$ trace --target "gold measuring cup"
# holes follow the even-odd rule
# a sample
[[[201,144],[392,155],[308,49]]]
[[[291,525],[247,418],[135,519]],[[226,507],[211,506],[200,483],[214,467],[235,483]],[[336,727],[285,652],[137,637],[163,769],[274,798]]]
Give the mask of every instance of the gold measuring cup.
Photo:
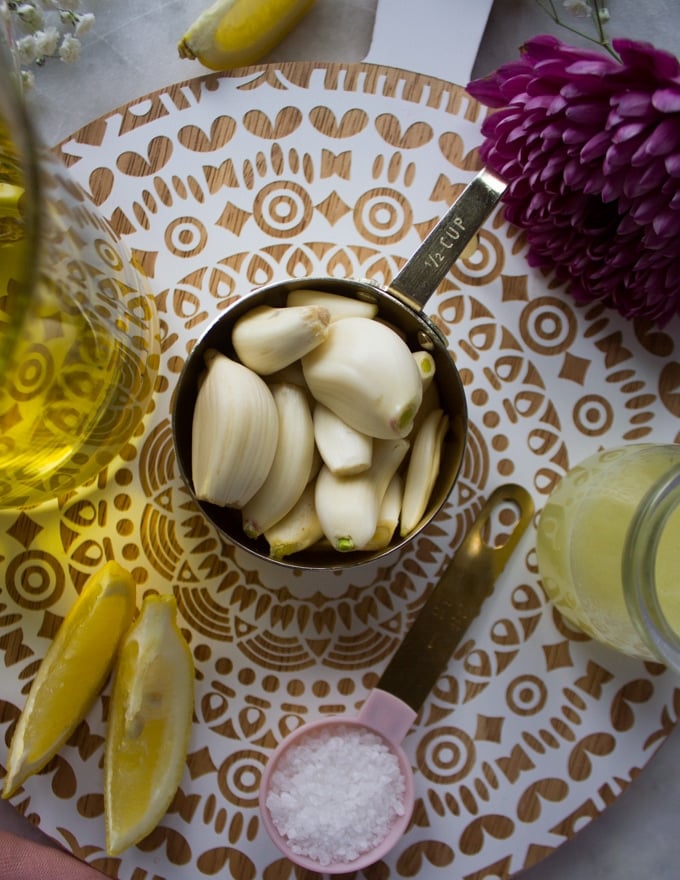
[[[492,211],[505,190],[507,184],[487,169],[482,169],[472,180],[388,286],[384,289],[368,281],[334,278],[297,278],[271,284],[248,293],[225,310],[194,345],[180,375],[173,399],[172,414],[173,437],[179,470],[196,502],[208,519],[231,541],[258,557],[282,566],[306,570],[323,570],[347,568],[383,557],[409,542],[430,522],[449,496],[461,469],[467,434],[467,403],[461,379],[443,334],[423,310],[429,298]],[[193,417],[199,384],[205,368],[205,353],[215,350],[235,359],[230,335],[237,320],[251,310],[263,305],[283,307],[291,290],[319,290],[377,304],[379,318],[397,329],[412,350],[425,349],[431,353],[435,362],[435,381],[449,426],[444,439],[440,468],[425,513],[416,528],[402,538],[397,533],[386,548],[376,551],[339,552],[322,544],[283,559],[271,560],[265,538],[251,539],[243,531],[240,511],[197,499],[193,491],[191,446]]]

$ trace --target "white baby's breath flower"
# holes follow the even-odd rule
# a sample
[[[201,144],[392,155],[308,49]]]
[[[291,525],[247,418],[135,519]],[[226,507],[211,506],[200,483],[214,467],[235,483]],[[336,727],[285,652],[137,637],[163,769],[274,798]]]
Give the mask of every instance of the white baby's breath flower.
[[[577,17],[588,17],[592,14],[592,10],[588,0],[564,0],[563,5],[566,10],[571,14]]]
[[[95,20],[94,14],[90,13],[84,13],[86,14],[79,15],[74,32],[77,37],[81,37],[87,34],[93,27]]]
[[[77,60],[81,53],[81,38],[94,28],[95,16],[88,12],[81,12],[81,0],[0,0],[0,23],[5,22],[15,31],[15,54],[22,71],[26,88],[30,87],[33,77],[28,75],[24,67],[34,64],[42,67],[48,59],[57,58],[69,63]]]
[[[610,20],[610,14],[608,8],[603,7],[598,10],[598,16],[601,22],[606,23]]]
[[[35,84],[35,76],[33,72],[22,68],[21,75],[21,80],[24,91],[29,91],[34,88]]]
[[[57,49],[61,35],[58,29],[54,26],[50,26],[43,30],[37,31],[34,36],[36,48],[37,58],[45,58],[53,56]]]
[[[15,13],[26,27],[34,31],[44,26],[44,17],[42,11],[36,7],[33,3],[22,3],[14,9]]]
[[[36,38],[32,35],[27,35],[16,40],[15,44],[17,56],[22,64],[29,64],[35,61],[38,57],[36,46]]]
[[[79,59],[81,51],[81,44],[79,39],[72,35],[68,34],[63,37],[61,45],[59,48],[59,56],[61,60],[67,63],[73,63]]]

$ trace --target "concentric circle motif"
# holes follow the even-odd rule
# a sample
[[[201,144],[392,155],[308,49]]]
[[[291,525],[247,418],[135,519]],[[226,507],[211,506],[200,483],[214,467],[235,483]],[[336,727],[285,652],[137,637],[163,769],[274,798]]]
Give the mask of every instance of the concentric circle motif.
[[[568,351],[576,336],[578,328],[575,316],[569,304],[555,297],[540,297],[527,305],[522,321],[522,334],[524,339],[534,352],[546,355]]]
[[[598,394],[589,394],[583,396],[578,402],[574,410],[573,416],[574,424],[583,434],[595,437],[605,435],[611,428],[615,415],[611,402],[605,396]]]
[[[511,712],[520,716],[528,716],[537,714],[544,708],[547,698],[547,689],[541,678],[535,675],[527,674],[516,678],[509,687],[507,693],[507,703]]]
[[[54,372],[54,361],[48,345],[37,343],[30,347],[26,353],[26,358],[18,368],[12,372],[12,382],[9,392],[12,398],[18,401],[27,401],[37,397],[53,380]]]
[[[301,233],[310,224],[313,208],[307,190],[294,181],[277,181],[263,187],[257,195],[254,204],[254,219],[264,233],[276,239],[285,239]]]
[[[474,741],[465,731],[458,728],[443,726],[422,737],[417,752],[419,770],[433,783],[449,786],[462,781],[469,775],[475,763],[476,754]]]
[[[232,803],[244,808],[254,808],[257,804],[260,782],[263,768],[266,761],[266,754],[259,755],[248,750],[231,754],[218,769],[217,782],[220,791],[227,802]]]
[[[486,284],[496,277],[503,268],[504,251],[501,243],[496,236],[483,229],[478,233],[474,250],[467,256],[457,262],[452,269],[450,274],[459,281],[470,286],[481,286]]]
[[[399,192],[383,188],[376,188],[361,195],[354,208],[354,223],[362,238],[377,245],[388,245],[401,241],[410,230],[413,222],[412,209],[407,199]]]
[[[123,264],[120,252],[112,246],[110,242],[104,239],[97,239],[93,245],[96,253],[103,265],[108,265],[113,272],[122,270]]]
[[[648,335],[598,306],[577,306],[553,280],[527,267],[522,239],[496,212],[479,235],[478,248],[445,277],[425,308],[442,332],[463,379],[469,410],[468,442],[459,481],[437,517],[412,544],[389,559],[336,574],[295,571],[252,559],[217,533],[196,508],[175,464],[170,422],[176,379],[196,339],[231,302],[262,283],[308,275],[365,278],[387,285],[418,247],[450,200],[470,179],[482,112],[460,87],[404,71],[367,65],[285,64],[199,78],[146,96],[74,136],[60,148],[78,182],[97,187],[97,202],[151,278],[162,334],[161,370],[147,419],[116,460],[90,484],[41,508],[1,515],[0,642],[3,646],[0,709],[5,743],[49,633],[91,575],[109,558],[128,566],[139,584],[139,601],[149,592],[173,592],[196,668],[194,719],[185,774],[167,815],[149,837],[114,860],[105,856],[101,770],[108,689],[56,761],[28,782],[13,802],[53,838],[115,880],[182,880],[215,876],[287,880],[296,872],[267,838],[257,811],[258,786],[266,761],[281,739],[307,721],[336,714],[356,715],[491,490],[511,478],[531,490],[538,511],[567,468],[598,448],[632,441],[680,441],[672,415],[678,415],[680,323]],[[402,840],[373,872],[384,879],[450,880],[451,876],[508,880],[539,860],[610,804],[651,757],[678,719],[677,683],[662,668],[614,655],[565,623],[542,593],[530,529],[422,707],[403,745],[415,770],[417,811]],[[26,366],[26,383],[41,381],[43,363]]]
[[[198,218],[180,217],[169,224],[165,234],[165,246],[169,252],[181,257],[187,258],[195,256],[203,251],[207,243],[208,235],[204,225]]]
[[[7,565],[5,576],[5,588],[11,601],[20,607],[29,610],[45,609],[57,603],[63,594],[65,587],[64,571],[59,561],[53,556],[43,551],[35,550],[26,550],[12,558]]]

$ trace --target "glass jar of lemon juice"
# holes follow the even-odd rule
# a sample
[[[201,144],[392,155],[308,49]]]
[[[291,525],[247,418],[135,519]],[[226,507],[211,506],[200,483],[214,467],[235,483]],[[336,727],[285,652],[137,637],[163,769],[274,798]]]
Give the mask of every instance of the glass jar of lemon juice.
[[[156,314],[146,279],[137,271],[128,252],[86,193],[69,177],[66,167],[40,145],[21,93],[20,78],[10,51],[11,35],[0,20],[0,508],[36,505],[81,485],[107,465],[130,438],[148,408],[159,363],[159,337]]]
[[[552,493],[540,517],[537,535],[537,552],[539,572],[545,592],[566,618],[597,640],[631,656],[663,662],[680,673],[680,445],[637,444],[599,452],[571,469]]]

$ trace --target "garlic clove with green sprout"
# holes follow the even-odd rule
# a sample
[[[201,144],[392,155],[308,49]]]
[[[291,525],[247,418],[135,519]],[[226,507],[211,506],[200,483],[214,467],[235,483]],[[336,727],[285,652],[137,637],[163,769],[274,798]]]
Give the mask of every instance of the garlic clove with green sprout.
[[[428,389],[436,373],[436,363],[432,354],[426,350],[419,350],[412,353],[418,367],[424,392]]]
[[[362,317],[349,317],[330,323],[326,340],[302,358],[303,372],[311,393],[316,400],[324,405],[355,430],[373,437],[385,439],[406,436],[409,432],[422,399],[422,382],[419,369],[409,347],[391,327],[379,321]]]
[[[315,487],[315,507],[324,534],[334,548],[341,552],[364,549],[374,537],[377,528],[382,501],[389,484],[408,451],[409,442],[401,438],[378,440],[374,441],[373,458],[370,468],[359,474],[343,477],[334,475],[324,464],[317,477]]]

